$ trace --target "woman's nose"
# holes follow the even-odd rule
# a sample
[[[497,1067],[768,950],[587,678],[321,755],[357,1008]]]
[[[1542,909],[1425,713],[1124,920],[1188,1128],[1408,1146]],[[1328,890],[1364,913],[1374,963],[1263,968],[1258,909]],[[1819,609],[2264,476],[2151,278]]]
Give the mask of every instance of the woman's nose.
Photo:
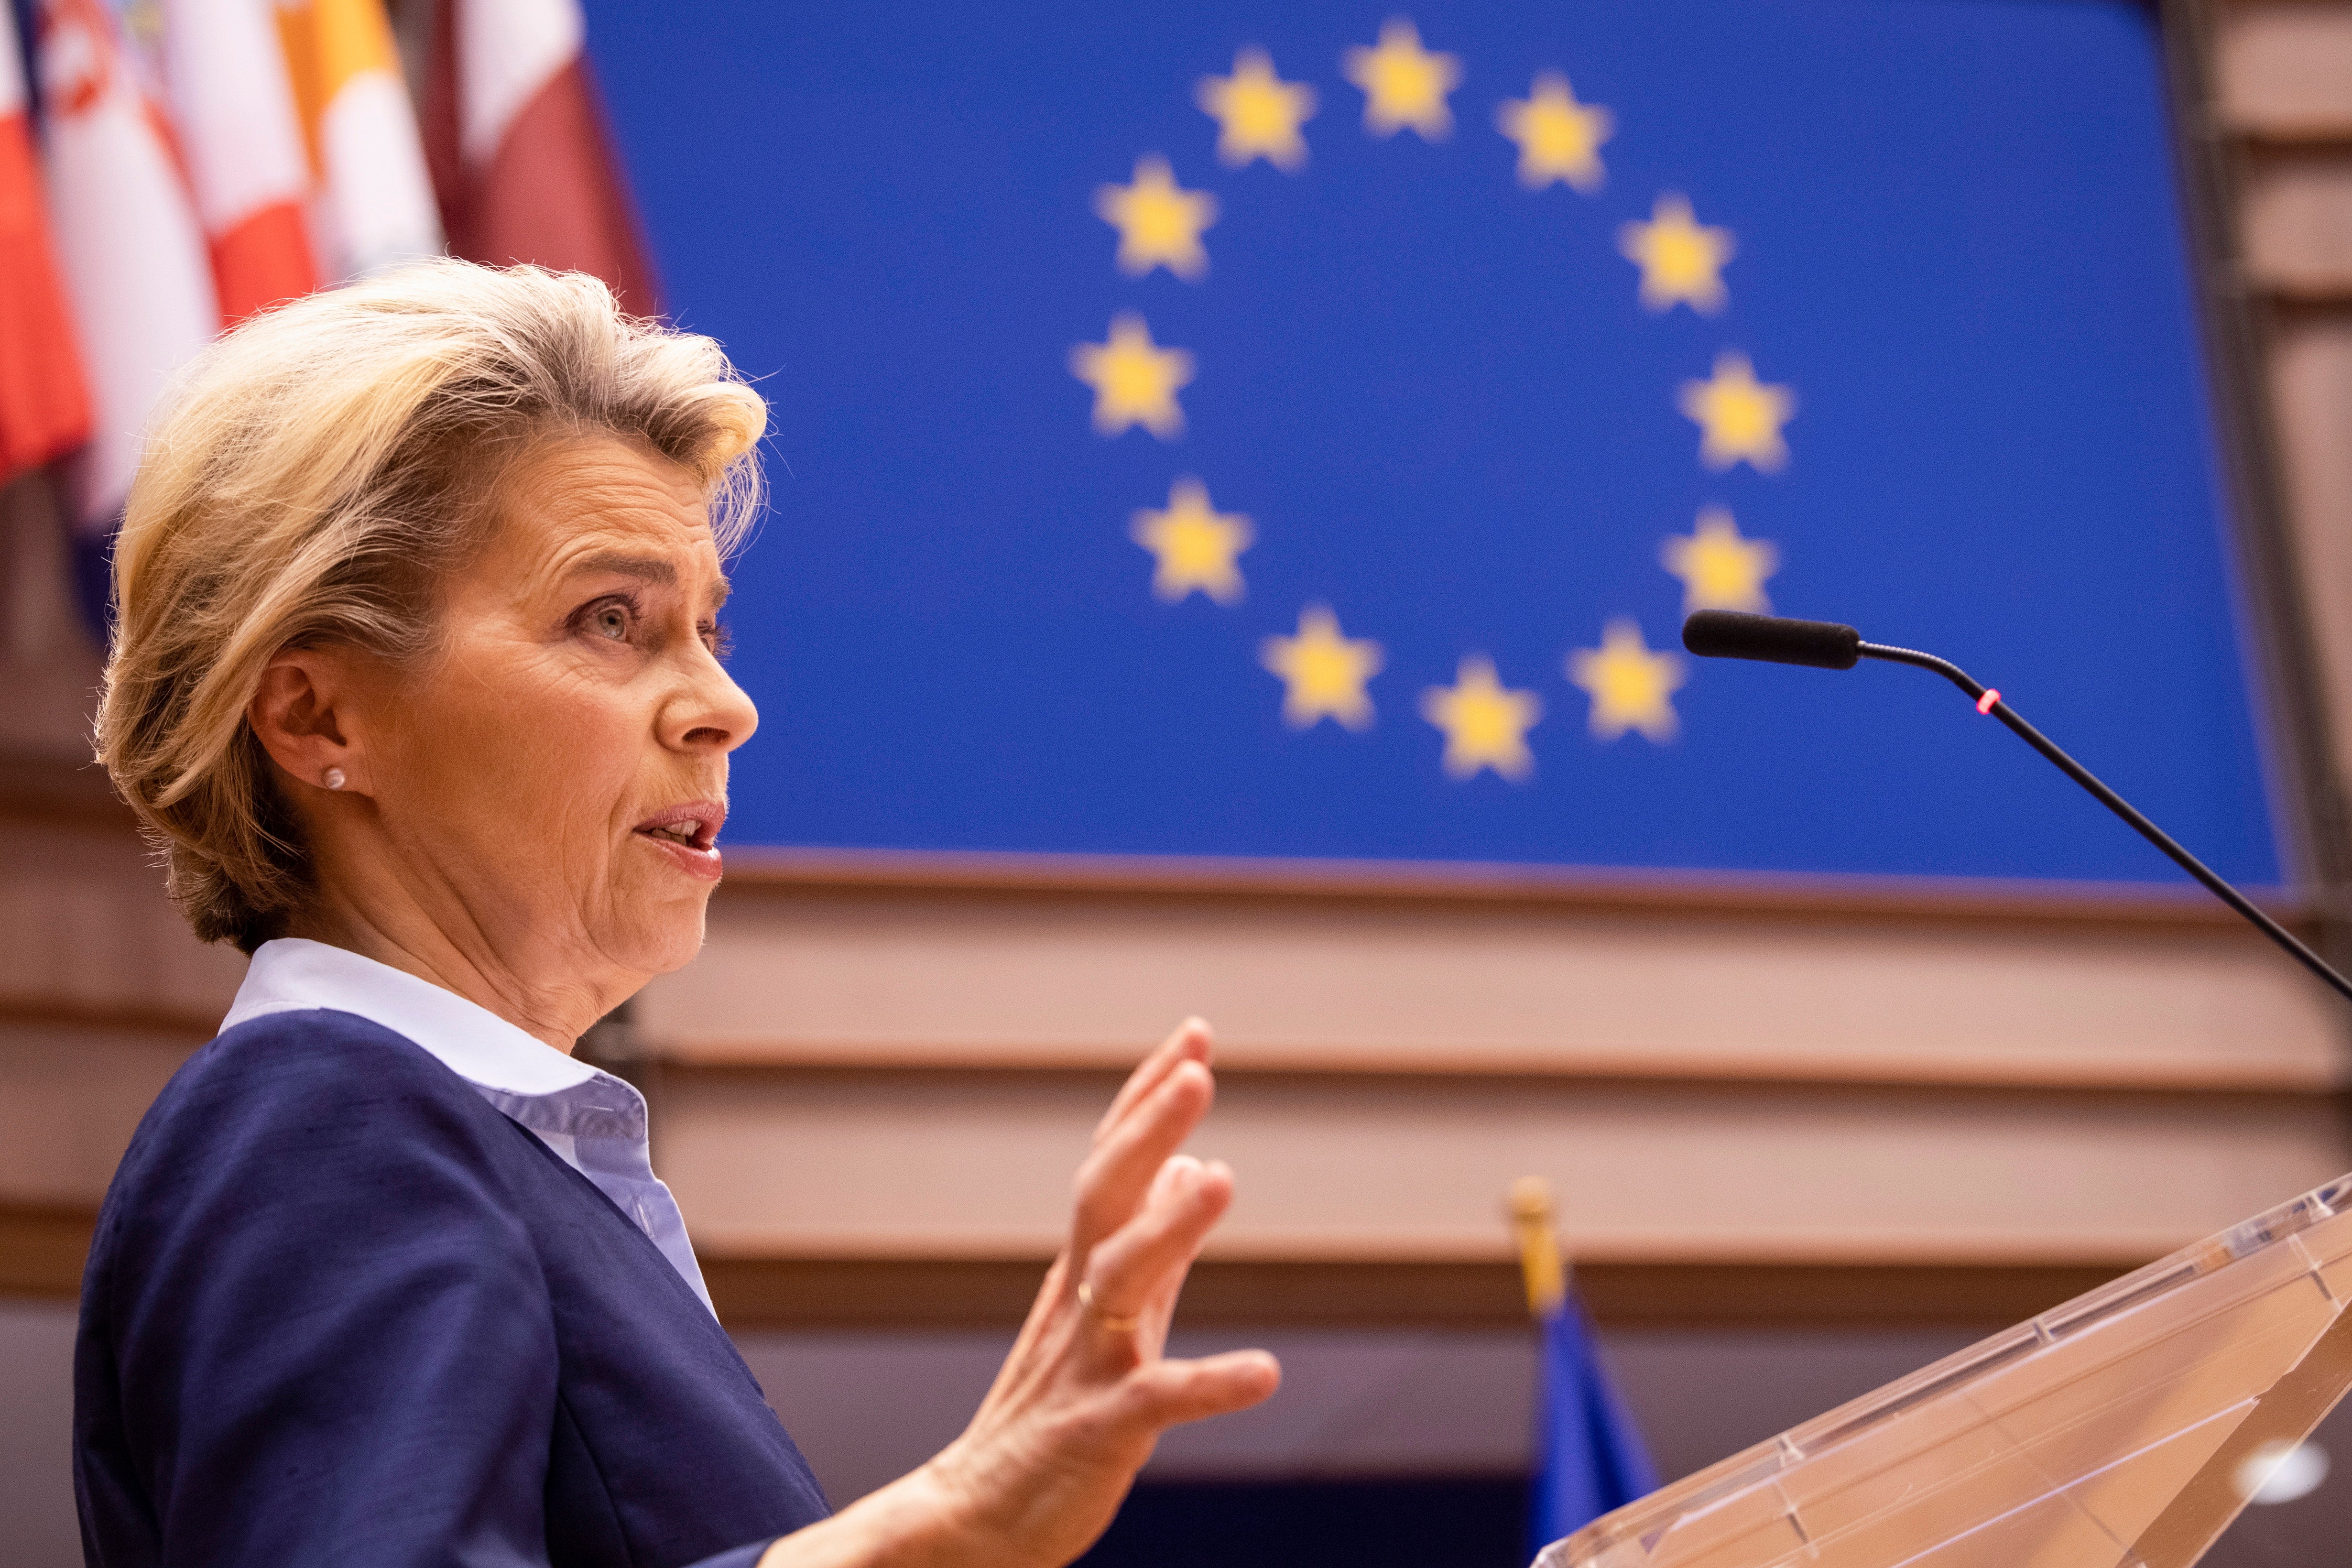
[[[731,752],[751,738],[760,721],[756,704],[709,651],[698,649],[700,657],[691,664],[688,682],[672,702],[664,721],[664,742],[682,750]]]

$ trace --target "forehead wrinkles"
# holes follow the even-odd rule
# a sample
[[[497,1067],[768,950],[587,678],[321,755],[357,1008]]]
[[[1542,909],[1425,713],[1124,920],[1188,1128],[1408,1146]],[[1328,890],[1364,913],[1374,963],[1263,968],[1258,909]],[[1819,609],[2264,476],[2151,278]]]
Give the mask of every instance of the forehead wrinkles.
[[[723,597],[724,584],[702,494],[689,476],[649,452],[641,453],[615,439],[566,445],[518,463],[509,474],[502,522],[488,553],[503,557],[501,576],[523,590],[558,584],[603,558],[608,570],[624,563],[661,563],[634,575],[670,574],[692,588],[713,583]]]
[[[642,441],[606,431],[543,439],[506,464],[497,484],[502,509],[510,512],[601,510],[640,510],[708,530],[707,497],[693,475]]]
[[[562,471],[519,485],[504,509],[511,520],[535,520],[555,535],[602,530],[646,542],[658,542],[670,547],[711,540],[707,510],[699,494],[688,487],[682,493],[640,468],[614,464],[598,472]]]

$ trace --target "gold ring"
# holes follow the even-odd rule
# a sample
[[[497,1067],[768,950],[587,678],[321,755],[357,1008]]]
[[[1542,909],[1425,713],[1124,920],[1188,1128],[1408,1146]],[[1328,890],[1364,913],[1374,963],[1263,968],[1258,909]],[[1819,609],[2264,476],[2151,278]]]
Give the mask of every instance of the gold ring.
[[[1081,1306],[1097,1318],[1102,1327],[1109,1331],[1125,1333],[1136,1331],[1141,1322],[1141,1313],[1123,1316],[1113,1315],[1103,1309],[1095,1301],[1090,1283],[1082,1280],[1077,1287],[1076,1297]]]

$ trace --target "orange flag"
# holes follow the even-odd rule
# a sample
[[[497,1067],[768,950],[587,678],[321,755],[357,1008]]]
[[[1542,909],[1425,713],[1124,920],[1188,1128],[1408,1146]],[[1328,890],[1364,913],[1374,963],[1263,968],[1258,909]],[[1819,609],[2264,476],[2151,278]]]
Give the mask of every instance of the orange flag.
[[[381,0],[276,0],[276,14],[314,181],[311,234],[328,280],[346,280],[387,265],[442,251],[442,233],[417,123]]]

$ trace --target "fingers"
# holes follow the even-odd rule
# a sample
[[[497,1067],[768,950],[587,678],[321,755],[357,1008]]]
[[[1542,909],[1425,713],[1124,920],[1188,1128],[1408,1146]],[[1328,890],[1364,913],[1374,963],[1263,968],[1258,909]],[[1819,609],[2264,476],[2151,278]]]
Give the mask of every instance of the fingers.
[[[1132,1219],[1160,1168],[1196,1128],[1213,1099],[1213,1081],[1207,1068],[1194,1058],[1178,1059],[1160,1082],[1104,1138],[1078,1171],[1072,1239],[1074,1253],[1082,1260],[1092,1247]]]
[[[1223,1163],[1171,1155],[1154,1173],[1139,1213],[1088,1253],[1074,1247],[1055,1258],[981,1413],[1016,1397],[1021,1384],[1055,1378],[1055,1363],[1075,1353],[1071,1368],[1089,1382],[1117,1376],[1139,1360],[1158,1359],[1182,1278],[1208,1234],[1231,1203],[1233,1174]]]
[[[1097,1127],[1093,1140],[1098,1146],[1182,1061],[1191,1060],[1207,1063],[1212,1052],[1212,1037],[1208,1024],[1197,1017],[1188,1018],[1132,1072]]]
[[[1275,1357],[1263,1350],[1244,1350],[1193,1360],[1164,1360],[1147,1363],[1128,1374],[1122,1388],[1135,1416],[1156,1429],[1249,1408],[1271,1396],[1280,1385],[1280,1367]]]
[[[1178,1155],[1164,1163],[1139,1215],[1095,1247],[1085,1269],[1087,1290],[1099,1319],[1133,1318],[1171,1304],[1183,1276],[1210,1231],[1230,1205],[1233,1191],[1232,1172],[1220,1162],[1204,1163]]]

